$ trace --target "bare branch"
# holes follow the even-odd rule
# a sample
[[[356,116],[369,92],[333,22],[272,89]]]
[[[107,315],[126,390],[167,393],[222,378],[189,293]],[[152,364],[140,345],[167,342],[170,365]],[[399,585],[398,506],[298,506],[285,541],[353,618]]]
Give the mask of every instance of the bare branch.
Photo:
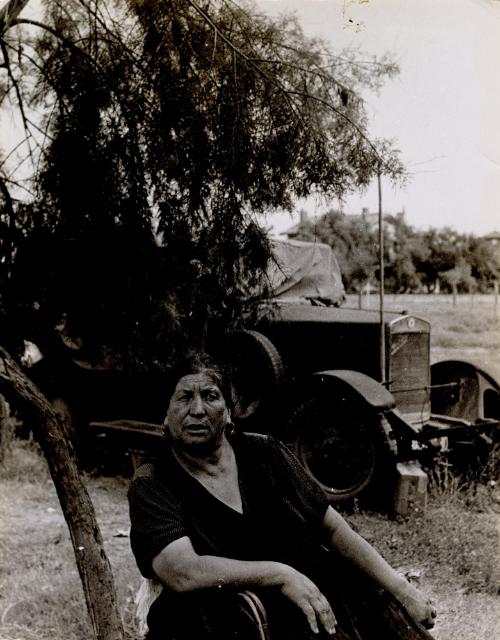
[[[208,14],[193,0],[188,0],[188,2],[219,36],[230,49],[270,82],[276,86],[285,94],[294,113],[304,126],[306,126],[306,121],[301,112],[300,107],[293,101],[292,96],[300,96],[304,98],[309,99],[323,105],[346,121],[370,147],[374,152],[379,161],[380,167],[384,167],[388,168],[386,161],[380,154],[376,146],[357,123],[356,123],[348,116],[344,112],[337,108],[332,103],[310,93],[289,89],[276,79],[272,77],[256,63],[260,60],[249,57],[227,37],[221,31]],[[282,66],[287,66],[281,61],[273,62]]]
[[[300,111],[296,106],[293,100],[289,96],[287,91],[280,82],[270,76],[240,49],[233,44],[231,40],[224,35],[207,13],[192,0],[187,1],[218,34],[221,38],[234,52],[271,83],[279,87],[284,94],[288,101],[292,110],[296,116],[303,124],[305,127],[305,121],[303,116]]]
[[[34,197],[35,193],[23,184],[15,180],[14,180],[9,176],[5,176],[4,178],[5,182],[7,185],[11,185],[17,189],[19,189],[24,190],[29,196]]]
[[[23,97],[17,80],[12,72],[8,51],[3,40],[0,40],[0,47],[6,62],[8,75],[12,82],[17,99],[20,114],[25,132],[29,155],[33,160],[33,153],[31,147],[30,140],[32,136],[29,126],[29,121],[25,112]]]
[[[44,23],[30,19],[17,19],[12,21],[12,24],[25,24],[38,27],[50,33],[64,44],[70,49],[84,57],[93,66],[99,69],[101,68],[92,56],[76,45],[74,41],[66,37],[56,29]]]
[[[15,20],[24,7],[28,4],[29,0],[9,0],[0,10],[0,38],[14,23],[15,25]]]

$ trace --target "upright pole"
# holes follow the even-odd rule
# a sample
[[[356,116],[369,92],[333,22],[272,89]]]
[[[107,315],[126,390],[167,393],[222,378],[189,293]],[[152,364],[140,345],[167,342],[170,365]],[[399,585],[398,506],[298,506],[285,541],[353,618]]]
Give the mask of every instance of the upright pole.
[[[494,283],[494,314],[495,320],[498,316],[498,305],[499,285],[498,280],[495,279],[493,285]]]
[[[384,289],[385,285],[384,278],[384,243],[382,201],[381,175],[380,170],[377,175],[378,189],[378,214],[379,248],[379,306],[380,338],[380,379],[382,384],[386,384],[386,356],[385,333],[384,306]]]

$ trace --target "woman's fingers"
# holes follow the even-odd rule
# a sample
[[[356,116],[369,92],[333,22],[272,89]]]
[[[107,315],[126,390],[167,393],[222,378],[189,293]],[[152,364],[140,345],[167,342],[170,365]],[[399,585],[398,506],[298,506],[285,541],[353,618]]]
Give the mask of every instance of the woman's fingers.
[[[315,611],[320,622],[324,629],[330,634],[335,633],[336,619],[333,612],[329,602],[321,593],[314,604]]]
[[[333,634],[335,631],[336,620],[330,605],[328,601],[313,582],[309,578],[290,568],[285,580],[281,588],[281,592],[299,607],[305,615],[311,629],[315,634],[319,633],[319,623],[329,634]]]
[[[318,634],[319,630],[318,620],[322,627],[331,635],[335,633],[336,620],[332,610],[328,602],[319,604],[318,602],[312,603],[308,602],[304,602],[301,607],[308,621],[308,623],[313,633]]]
[[[306,601],[302,604],[301,608],[305,615],[308,621],[310,627],[314,634],[318,634],[319,630],[317,622],[316,613],[313,607],[310,603]]]
[[[399,596],[400,600],[408,612],[415,620],[419,622],[425,627],[429,629],[434,626],[437,613],[435,606],[431,599],[427,599],[417,590],[412,585],[407,585],[403,594]]]

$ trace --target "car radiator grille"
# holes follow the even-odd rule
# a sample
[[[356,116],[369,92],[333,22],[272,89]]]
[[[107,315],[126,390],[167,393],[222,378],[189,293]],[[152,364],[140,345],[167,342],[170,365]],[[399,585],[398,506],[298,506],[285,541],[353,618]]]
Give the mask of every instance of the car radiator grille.
[[[398,410],[408,421],[416,426],[421,424],[429,418],[430,412],[430,390],[429,333],[393,333],[391,337],[388,370],[389,390],[394,396]]]

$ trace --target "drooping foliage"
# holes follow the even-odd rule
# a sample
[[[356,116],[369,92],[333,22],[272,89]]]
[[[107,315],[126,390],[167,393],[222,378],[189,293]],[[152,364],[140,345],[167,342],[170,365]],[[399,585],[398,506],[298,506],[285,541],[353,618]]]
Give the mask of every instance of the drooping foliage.
[[[36,163],[33,178],[34,200],[27,206],[4,213],[3,222],[14,219],[15,240],[2,245],[4,326],[27,338],[35,326],[39,344],[55,325],[90,350],[103,343],[123,354],[126,360],[167,360],[180,336],[202,339],[209,318],[231,324],[241,316],[247,284],[253,286],[262,279],[270,254],[268,241],[257,222],[257,215],[275,209],[291,209],[296,198],[317,192],[338,197],[367,184],[378,170],[395,177],[402,172],[396,155],[385,142],[373,143],[367,138],[367,120],[360,89],[376,87],[397,69],[388,61],[361,66],[351,55],[334,56],[322,42],[305,38],[294,18],[270,19],[258,14],[253,6],[213,0],[116,0],[112,4],[85,0],[55,0],[47,4],[43,24],[20,19],[21,41],[6,40],[5,51],[16,52],[9,62],[14,105],[37,110],[38,116],[22,117]]]

